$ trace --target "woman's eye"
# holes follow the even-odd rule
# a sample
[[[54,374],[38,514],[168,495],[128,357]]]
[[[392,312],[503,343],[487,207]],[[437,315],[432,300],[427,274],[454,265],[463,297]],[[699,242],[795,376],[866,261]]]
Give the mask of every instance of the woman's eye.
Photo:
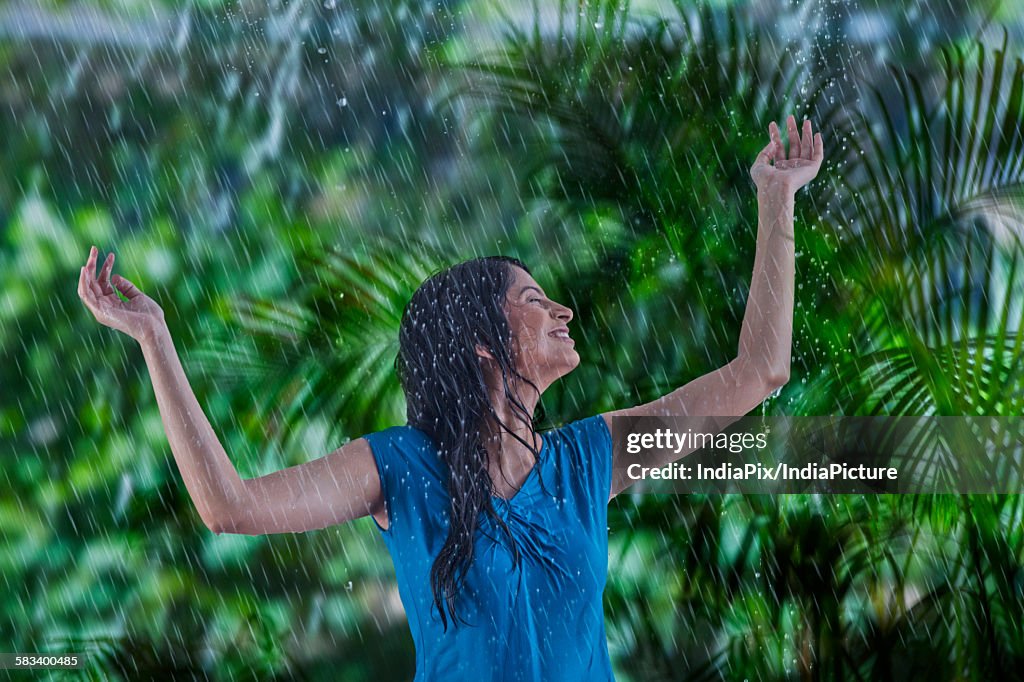
[[[536,301],[539,302],[542,300],[538,298],[532,298],[528,300],[530,301],[528,302],[532,302]]]

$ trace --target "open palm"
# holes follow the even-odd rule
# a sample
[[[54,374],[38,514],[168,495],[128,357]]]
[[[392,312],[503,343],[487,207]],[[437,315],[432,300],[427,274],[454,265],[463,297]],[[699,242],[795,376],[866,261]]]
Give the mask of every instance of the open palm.
[[[144,294],[132,283],[118,274],[111,277],[114,261],[114,254],[110,253],[103,264],[98,277],[95,275],[98,250],[92,247],[85,266],[81,268],[78,290],[79,296],[100,323],[124,333],[141,342],[164,318],[163,310],[156,302]],[[117,293],[124,295],[123,300]]]
[[[759,154],[750,170],[751,176],[758,188],[777,187],[794,193],[813,179],[819,171],[823,157],[823,146],[821,133],[813,134],[810,120],[804,119],[802,135],[798,130],[795,117],[791,115],[787,118],[789,149],[788,158],[782,142],[780,132],[776,123],[772,121],[769,126],[771,141]]]

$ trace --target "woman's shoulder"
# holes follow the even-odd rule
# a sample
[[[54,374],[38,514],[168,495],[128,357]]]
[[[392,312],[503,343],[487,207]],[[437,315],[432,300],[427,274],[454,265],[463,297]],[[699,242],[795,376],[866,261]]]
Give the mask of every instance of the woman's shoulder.
[[[412,474],[427,478],[442,480],[446,477],[436,442],[427,432],[407,424],[402,424],[363,435],[369,443],[379,470],[382,476],[392,475],[403,478]]]
[[[610,443],[610,432],[602,415],[598,414],[569,422],[563,425],[543,432],[543,436],[554,447],[560,447],[571,446],[578,449],[589,450],[608,447]]]
[[[445,478],[438,451],[433,440],[424,432],[407,424],[389,427],[363,436],[370,446],[380,478],[389,523],[386,529],[381,527],[378,519],[378,527],[386,533],[385,537],[396,537],[391,528],[406,529],[397,535],[408,539],[407,531],[413,527],[409,519],[424,518],[445,505],[444,484]]]
[[[545,434],[546,442],[550,447],[558,468],[578,499],[582,500],[585,507],[595,509],[605,509],[609,497],[612,466],[612,443],[610,433],[603,416],[599,414],[570,422]],[[603,528],[603,522],[597,519],[596,524]]]
[[[423,431],[408,424],[392,426],[373,432],[364,435],[365,438],[395,438],[400,439],[409,438],[413,439],[418,438],[424,438],[429,439],[429,436]]]
[[[407,450],[436,450],[436,445],[427,433],[408,424],[392,426],[363,436],[373,448]]]

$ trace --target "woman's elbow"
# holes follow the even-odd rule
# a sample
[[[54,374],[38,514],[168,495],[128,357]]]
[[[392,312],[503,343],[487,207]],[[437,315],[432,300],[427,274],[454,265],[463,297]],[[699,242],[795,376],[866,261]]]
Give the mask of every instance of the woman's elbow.
[[[785,386],[790,381],[790,368],[787,366],[783,368],[776,368],[769,372],[767,378],[767,388],[769,392],[773,392]]]
[[[739,363],[734,370],[737,384],[748,387],[748,392],[755,391],[766,396],[776,391],[787,383],[790,378],[790,364],[787,357],[787,362],[755,362],[742,356],[735,361]]]
[[[747,374],[749,385],[756,386],[759,393],[766,397],[774,393],[782,387],[787,384],[790,379],[790,370],[789,366],[766,364],[757,369],[753,370]]]
[[[208,515],[203,517],[203,521],[209,531],[217,535],[226,534],[238,534],[239,532],[235,523],[230,520],[228,516],[224,515]]]
[[[777,393],[789,380],[789,372],[762,370],[748,375],[746,379],[739,382],[738,386],[737,401],[735,409],[741,411],[730,411],[729,414],[746,414]]]

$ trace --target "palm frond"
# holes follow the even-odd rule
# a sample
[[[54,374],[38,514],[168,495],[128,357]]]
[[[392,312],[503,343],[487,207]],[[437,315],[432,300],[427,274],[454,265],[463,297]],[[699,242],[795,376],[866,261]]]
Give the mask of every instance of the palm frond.
[[[837,182],[847,200],[833,222],[841,243],[837,260],[852,283],[850,305],[862,318],[853,358],[838,358],[838,365],[801,397],[798,410],[824,404],[822,395],[831,395],[844,412],[856,414],[1018,414],[1023,404],[1021,307],[1012,294],[1022,288],[1020,218],[1024,213],[1024,60],[1007,60],[1005,36],[1002,49],[990,50],[980,43],[964,53],[954,46],[942,49],[943,73],[919,74],[892,67],[894,93],[870,85],[872,106],[851,116],[851,138],[861,141],[857,161]],[[922,80],[940,80],[939,98],[928,98]]]
[[[562,0],[556,34],[543,36],[536,17],[533,32],[509,25],[501,51],[451,65],[472,75],[470,82],[444,95],[444,102],[465,98],[482,103],[481,113],[502,121],[528,144],[530,165],[524,168],[523,177],[535,183],[539,195],[584,209],[610,205],[620,209],[623,221],[650,231],[679,217],[691,222],[683,200],[694,194],[693,178],[705,177],[709,193],[714,178],[734,177],[746,172],[753,143],[749,131],[762,129],[780,100],[785,101],[797,86],[802,72],[787,51],[782,53],[782,64],[769,64],[749,20],[738,7],[730,6],[722,18],[705,2],[693,8],[678,4],[676,18],[636,16],[627,6],[607,0],[589,4],[582,10]],[[709,139],[729,140],[743,162],[736,168],[721,146],[707,143]],[[575,17],[568,25],[563,17]]]
[[[817,387],[826,393],[840,396],[848,413],[914,415],[1016,415],[1024,411],[1024,328],[1015,295],[1024,284],[1024,249],[1020,242],[1007,251],[981,231],[973,235],[937,240],[927,252],[931,257],[912,263],[896,274],[878,278],[888,285],[875,284],[868,315],[864,316],[864,332],[877,348],[839,364]]]
[[[930,234],[968,223],[986,209],[1024,199],[1024,143],[1020,131],[1024,114],[1024,60],[1007,61],[1006,35],[1001,49],[991,50],[978,41],[968,53],[953,45],[940,50],[944,73],[914,73],[908,68],[889,66],[892,77],[890,90],[868,83],[869,105],[851,116],[848,129],[841,130],[859,143],[859,163],[839,179],[847,197],[856,199],[853,223],[860,238],[850,243],[851,250],[862,250],[876,256],[880,247],[894,254],[913,255]],[[941,90],[941,100],[925,95],[935,86]]]
[[[305,281],[288,301],[242,299],[228,311],[226,333],[203,344],[193,358],[197,368],[212,374],[243,401],[248,396],[261,423],[267,423],[268,448],[285,440],[290,428],[308,419],[324,420],[328,426],[328,438],[359,435],[404,421],[404,400],[392,366],[397,353],[398,329],[404,307],[419,284],[447,260],[424,244],[415,245],[387,243],[379,251],[350,253],[334,249],[304,257]]]

